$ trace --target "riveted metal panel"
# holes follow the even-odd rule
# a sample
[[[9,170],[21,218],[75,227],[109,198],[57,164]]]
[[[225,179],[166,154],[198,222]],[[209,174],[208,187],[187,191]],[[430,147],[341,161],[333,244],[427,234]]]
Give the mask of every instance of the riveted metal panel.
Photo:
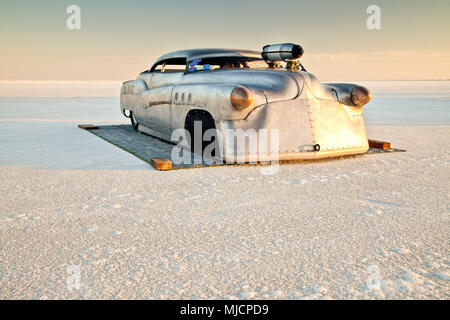
[[[278,146],[279,155],[295,153],[299,159],[302,153],[308,153],[313,152],[313,140],[310,125],[309,112],[305,98],[296,100],[284,101],[275,102],[260,106],[253,110],[245,120],[226,121],[221,125],[222,130],[236,130],[240,129],[245,131],[253,129],[257,131],[258,141],[260,138],[260,130],[267,130],[268,138],[268,150],[271,143],[270,138],[272,130],[277,130],[279,139]],[[223,143],[224,147],[224,154],[229,156],[236,154],[249,153],[249,150],[240,150],[235,142],[230,141],[231,136],[224,131],[222,134],[225,140]]]
[[[313,135],[314,144],[320,144],[320,151],[359,148],[368,148],[368,144],[365,127],[361,111],[362,107],[349,107],[335,101],[315,98],[317,99],[308,99],[308,107],[310,111],[311,126]],[[354,108],[359,110],[350,110]]]

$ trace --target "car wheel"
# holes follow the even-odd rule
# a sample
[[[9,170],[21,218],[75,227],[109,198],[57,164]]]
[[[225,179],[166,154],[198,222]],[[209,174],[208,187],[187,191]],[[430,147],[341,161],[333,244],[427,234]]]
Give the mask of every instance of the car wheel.
[[[138,123],[135,117],[133,112],[131,110],[130,112],[130,116],[131,124],[134,130],[138,130]]]
[[[207,112],[202,110],[191,110],[188,114],[185,121],[185,129],[189,132],[191,139],[191,150],[194,151],[199,149],[195,144],[196,142],[201,141],[201,148],[202,156],[206,147],[214,141],[216,141],[216,137],[212,137],[212,141],[203,141],[204,134],[207,130],[212,129],[216,130],[213,117]],[[194,123],[197,121],[201,122],[201,137],[194,137]],[[212,156],[215,156],[215,151],[213,151]]]

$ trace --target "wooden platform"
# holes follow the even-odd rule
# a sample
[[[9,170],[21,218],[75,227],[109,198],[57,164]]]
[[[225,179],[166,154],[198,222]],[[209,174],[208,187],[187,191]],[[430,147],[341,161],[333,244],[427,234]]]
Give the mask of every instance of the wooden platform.
[[[204,162],[200,164],[194,163],[194,157],[191,152],[191,164],[174,164],[170,161],[172,150],[174,145],[158,138],[144,134],[135,130],[129,125],[104,125],[100,126],[90,125],[79,125],[79,127],[128,152],[148,163],[153,167],[158,170],[164,171],[176,169],[228,165],[230,164],[208,164]],[[404,152],[405,150],[390,148],[390,144],[386,146],[386,142],[374,140],[369,141],[377,141],[376,147],[370,147],[366,154],[390,153],[395,152]],[[281,164],[293,162],[299,162],[297,159],[292,161],[280,161]],[[322,161],[320,160],[308,160],[311,161]],[[242,165],[250,165],[248,164],[239,164]]]
[[[391,146],[390,142],[375,140],[368,139],[369,147],[372,148],[387,150],[391,148]]]
[[[99,127],[95,125],[89,124],[79,124],[78,127],[85,130],[95,130],[99,129]]]
[[[150,164],[157,170],[164,171],[171,170],[173,166],[172,167],[172,162],[170,159],[164,158],[152,158]]]

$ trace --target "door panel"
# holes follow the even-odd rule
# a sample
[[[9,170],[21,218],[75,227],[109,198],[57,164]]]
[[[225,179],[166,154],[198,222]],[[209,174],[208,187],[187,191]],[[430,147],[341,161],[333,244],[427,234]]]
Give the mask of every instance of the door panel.
[[[147,91],[143,94],[143,106],[142,111],[143,125],[159,132],[167,134],[170,130],[170,115],[171,95],[173,86],[162,86],[164,87],[154,88]]]
[[[148,92],[148,98],[147,102],[148,108],[147,115],[149,128],[170,135],[172,130],[171,123],[171,114],[172,92],[174,88],[181,80],[185,72],[160,72],[156,71],[151,78],[151,88]]]

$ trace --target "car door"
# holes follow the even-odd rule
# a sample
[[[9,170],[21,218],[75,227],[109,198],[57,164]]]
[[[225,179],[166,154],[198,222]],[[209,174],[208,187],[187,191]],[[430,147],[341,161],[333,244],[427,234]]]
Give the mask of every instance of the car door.
[[[185,69],[185,65],[183,65],[177,60],[178,64],[172,66],[170,61],[163,63],[161,70],[154,70],[150,82],[150,88],[145,94],[144,100],[146,105],[144,118],[145,119],[143,124],[150,129],[169,136],[171,135],[171,113],[172,93],[173,89],[180,81]]]

